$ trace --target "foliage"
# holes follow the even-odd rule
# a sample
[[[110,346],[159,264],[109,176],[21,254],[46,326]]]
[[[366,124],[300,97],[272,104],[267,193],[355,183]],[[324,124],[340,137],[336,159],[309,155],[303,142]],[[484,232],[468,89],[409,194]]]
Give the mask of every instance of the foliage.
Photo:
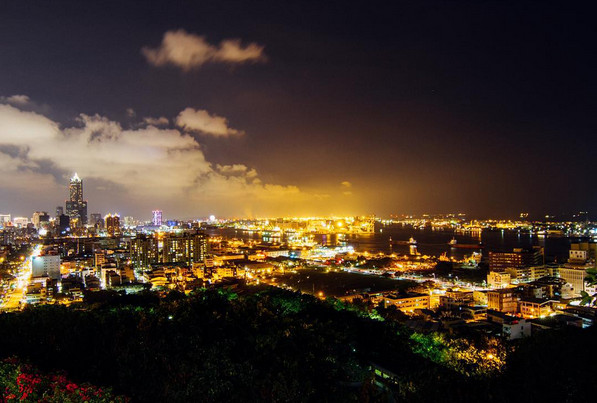
[[[274,288],[239,287],[233,291],[223,289],[197,290],[187,297],[180,293],[171,293],[160,299],[150,292],[133,298],[110,294],[96,296],[77,306],[43,306],[0,315],[0,353],[5,357],[16,355],[51,373],[57,368],[67,371],[74,384],[111,385],[116,393],[128,396],[135,401],[290,401],[403,401],[407,402],[446,401],[508,401],[513,393],[525,393],[531,402],[537,391],[528,390],[527,384],[536,389],[548,379],[565,379],[568,385],[555,383],[550,386],[560,401],[572,401],[565,396],[583,396],[579,390],[593,379],[569,365],[563,366],[570,358],[586,355],[590,363],[595,361],[594,351],[583,352],[595,336],[595,330],[540,335],[507,348],[501,341],[486,337],[461,339],[444,335],[414,333],[391,318],[401,318],[400,313],[376,307],[386,320],[371,320],[378,314],[366,304],[358,306],[331,299],[324,301],[307,295]],[[394,383],[383,386],[373,376],[372,367],[385,368],[395,375]],[[65,394],[64,401],[73,396]]]
[[[581,305],[589,305],[594,306],[597,302],[597,294],[591,295],[584,291],[581,291]],[[590,285],[597,285],[597,270],[593,268],[586,270],[587,274],[585,281]]]
[[[346,329],[357,317],[347,311],[338,317],[335,310],[323,302],[307,296],[273,289],[263,292],[241,296],[225,290],[209,290],[184,298],[172,295],[156,304],[135,305],[112,299],[76,309],[57,306],[41,306],[17,313],[0,315],[0,340],[6,353],[28,358],[45,368],[57,365],[80,379],[114,386],[116,390],[141,401],[297,400],[324,399],[354,393],[340,383],[360,381],[367,368],[350,346]]]
[[[21,401],[30,402],[67,402],[71,403],[82,402],[93,402],[97,403],[108,402],[125,402],[129,400],[121,396],[115,396],[109,388],[100,388],[87,383],[83,384],[74,383],[62,374],[44,374],[30,365],[21,363],[15,358],[9,358],[0,362],[0,394],[3,402]]]
[[[498,340],[494,338],[484,338],[477,344],[468,339],[460,338],[452,338],[442,334],[434,333],[427,335],[414,332],[410,337],[413,342],[413,351],[435,362],[443,365],[467,376],[492,376],[501,371],[506,361],[506,350],[503,344]]]

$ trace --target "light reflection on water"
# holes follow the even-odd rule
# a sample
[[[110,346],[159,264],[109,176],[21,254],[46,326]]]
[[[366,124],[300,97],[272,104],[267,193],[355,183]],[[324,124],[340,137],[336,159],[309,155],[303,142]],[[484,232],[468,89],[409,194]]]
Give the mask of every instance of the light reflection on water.
[[[451,230],[416,229],[398,225],[376,226],[376,233],[362,234],[329,234],[315,235],[313,239],[321,245],[330,246],[341,246],[348,245],[353,246],[356,251],[378,253],[376,252],[409,254],[409,245],[390,245],[390,238],[395,241],[408,241],[411,236],[417,241],[417,251],[424,255],[439,256],[443,253],[461,260],[465,255],[469,255],[476,249],[459,249],[451,248],[447,243],[454,237],[459,244],[476,244],[482,241],[485,247],[482,251],[485,258],[488,251],[510,251],[514,248],[529,248],[536,245],[545,247],[546,261],[551,262],[555,260],[561,262],[565,261],[568,255],[570,240],[566,238],[548,238],[515,231],[487,231],[468,233],[455,233]],[[259,233],[232,229],[211,229],[207,232],[212,235],[221,235],[232,238],[279,243],[287,240],[285,235],[277,237],[270,234],[263,236]]]

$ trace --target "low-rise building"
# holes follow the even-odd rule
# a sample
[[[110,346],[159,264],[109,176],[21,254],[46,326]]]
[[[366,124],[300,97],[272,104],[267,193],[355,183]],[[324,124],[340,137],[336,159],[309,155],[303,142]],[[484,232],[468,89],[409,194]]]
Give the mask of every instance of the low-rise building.
[[[525,318],[531,319],[536,318],[542,318],[547,316],[554,312],[552,308],[552,304],[554,301],[547,299],[532,298],[526,297],[528,298],[522,298],[519,302],[519,307],[521,315]]]
[[[418,309],[429,309],[430,305],[430,299],[429,295],[417,293],[409,293],[405,295],[391,294],[383,296],[383,300],[384,306],[394,305],[400,310],[407,313],[412,313]]]
[[[487,310],[487,319],[488,321],[497,325],[501,325],[501,334],[504,339],[512,340],[531,336],[532,326],[531,322],[505,313],[492,310]]]
[[[478,305],[487,306],[488,300],[486,291],[474,290],[473,293],[473,301],[475,305]]]
[[[507,313],[516,313],[518,309],[518,299],[515,294],[513,289],[499,289],[497,290],[491,290],[487,292],[488,302],[488,309],[496,310],[497,311]]]
[[[235,270],[233,267],[229,266],[217,266],[212,269],[212,277],[217,280],[218,279],[235,277]]]
[[[559,267],[559,276],[572,286],[572,292],[573,296],[577,297],[581,295],[581,291],[585,291],[585,278],[587,275],[587,269],[592,267],[589,265],[576,265],[568,264],[563,267]]]
[[[475,304],[474,303],[473,291],[456,291],[448,290],[445,295],[440,296],[440,307],[447,309],[454,309],[460,306],[466,306]]]
[[[510,273],[504,272],[490,271],[487,276],[487,283],[489,288],[496,289],[507,288],[510,284],[511,278]]]

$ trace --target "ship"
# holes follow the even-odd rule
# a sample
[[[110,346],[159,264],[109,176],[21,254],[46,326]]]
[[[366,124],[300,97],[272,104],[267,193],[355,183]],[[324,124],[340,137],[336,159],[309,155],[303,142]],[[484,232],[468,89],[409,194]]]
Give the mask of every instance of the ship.
[[[390,236],[389,241],[391,245],[408,245],[415,246],[417,245],[417,241],[412,237],[410,237],[408,241],[401,241],[403,240],[393,241],[391,237]]]
[[[485,247],[485,245],[481,242],[480,242],[476,244],[459,244],[455,238],[451,238],[453,239],[447,243],[451,248],[462,249],[481,249]]]

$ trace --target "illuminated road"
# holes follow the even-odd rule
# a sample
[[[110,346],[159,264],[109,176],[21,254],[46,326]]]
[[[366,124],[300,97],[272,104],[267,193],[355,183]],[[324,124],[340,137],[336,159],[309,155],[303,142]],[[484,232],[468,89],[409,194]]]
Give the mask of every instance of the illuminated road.
[[[32,257],[38,255],[41,249],[41,246],[36,246],[32,254],[24,260],[19,269],[17,277],[11,282],[11,288],[14,284],[14,289],[9,290],[0,306],[0,310],[5,311],[15,310],[20,308],[20,304],[24,296],[26,288],[28,285],[31,277],[32,267]]]

